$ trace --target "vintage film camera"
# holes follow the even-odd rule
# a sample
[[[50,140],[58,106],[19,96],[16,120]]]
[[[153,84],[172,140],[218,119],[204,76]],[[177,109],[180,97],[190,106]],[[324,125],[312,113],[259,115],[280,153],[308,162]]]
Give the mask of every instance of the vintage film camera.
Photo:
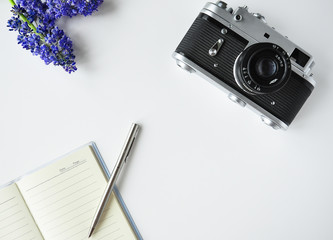
[[[314,65],[313,57],[301,48],[266,24],[265,18],[261,14],[249,12],[246,6],[235,9],[228,8],[225,2],[220,1],[215,4],[207,3],[198,16],[173,54],[178,65],[189,72],[198,74],[227,92],[230,99],[242,106],[246,106],[259,114],[263,122],[275,129],[287,129],[313,90],[315,85],[312,75],[311,70]]]

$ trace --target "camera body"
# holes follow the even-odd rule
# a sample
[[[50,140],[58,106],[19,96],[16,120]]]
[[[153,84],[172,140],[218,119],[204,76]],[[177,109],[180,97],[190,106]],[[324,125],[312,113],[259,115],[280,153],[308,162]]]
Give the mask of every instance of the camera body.
[[[227,92],[230,99],[243,107],[247,106],[259,115],[264,123],[276,129],[287,129],[311,93],[315,86],[311,71],[314,65],[313,57],[301,48],[266,24],[265,18],[261,14],[249,12],[247,7],[240,7],[235,10],[228,8],[225,2],[220,1],[215,4],[210,2],[206,4],[182,40],[173,54],[178,66],[192,73],[196,73]]]

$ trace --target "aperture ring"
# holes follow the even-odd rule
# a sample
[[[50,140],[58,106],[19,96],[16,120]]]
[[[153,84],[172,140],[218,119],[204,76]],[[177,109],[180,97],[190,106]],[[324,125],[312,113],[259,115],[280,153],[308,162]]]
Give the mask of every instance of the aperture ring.
[[[287,52],[277,45],[272,43],[257,43],[249,47],[238,56],[235,62],[234,67],[234,76],[237,83],[243,90],[249,93],[254,94],[262,94],[275,92],[281,88],[286,84],[290,77],[291,73],[291,63]],[[258,71],[258,62],[262,63],[263,62],[271,64],[274,64],[273,69],[268,69],[269,75],[260,74],[260,71]],[[263,67],[273,67],[271,66],[260,66]]]

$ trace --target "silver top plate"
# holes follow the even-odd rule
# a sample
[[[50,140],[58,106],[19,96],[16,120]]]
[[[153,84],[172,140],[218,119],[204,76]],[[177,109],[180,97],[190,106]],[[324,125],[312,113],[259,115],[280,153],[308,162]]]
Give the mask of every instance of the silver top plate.
[[[207,3],[204,7],[201,12],[211,17],[225,25],[244,38],[249,41],[248,46],[260,42],[270,42],[275,43],[284,49],[288,54],[290,56],[296,48],[300,50],[310,58],[304,67],[300,66],[293,58],[291,58],[292,70],[306,80],[315,87],[316,83],[312,77],[311,69],[314,65],[314,61],[312,56],[303,49],[298,46],[292,42],[287,38],[279,33],[273,28],[268,25],[267,24],[262,15],[257,13],[253,14],[249,12],[247,7],[240,7],[235,10],[231,13],[230,9],[220,7],[216,4],[212,3]],[[268,39],[265,35],[270,37]]]

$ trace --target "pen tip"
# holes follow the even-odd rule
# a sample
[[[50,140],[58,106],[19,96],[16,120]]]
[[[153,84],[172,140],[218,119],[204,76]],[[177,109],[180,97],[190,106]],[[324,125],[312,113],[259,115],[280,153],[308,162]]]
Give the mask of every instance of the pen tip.
[[[94,230],[94,228],[90,228],[88,238],[90,238]]]

